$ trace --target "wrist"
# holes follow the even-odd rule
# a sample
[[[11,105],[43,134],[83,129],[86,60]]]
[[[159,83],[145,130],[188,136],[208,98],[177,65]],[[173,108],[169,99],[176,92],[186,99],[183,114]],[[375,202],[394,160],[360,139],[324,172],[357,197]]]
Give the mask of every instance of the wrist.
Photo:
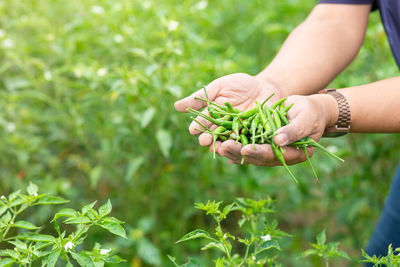
[[[338,104],[336,100],[332,95],[326,94],[318,94],[310,96],[312,97],[318,102],[322,111],[323,117],[325,124],[325,128],[327,128],[335,125],[338,120],[339,112],[339,108]]]

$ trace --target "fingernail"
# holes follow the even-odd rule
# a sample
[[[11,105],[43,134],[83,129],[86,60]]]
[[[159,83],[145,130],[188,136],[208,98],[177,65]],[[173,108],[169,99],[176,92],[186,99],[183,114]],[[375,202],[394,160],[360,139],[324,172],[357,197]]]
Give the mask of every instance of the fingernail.
[[[288,141],[287,135],[282,133],[280,134],[278,134],[275,138],[275,142],[278,144],[276,145],[283,146],[287,145]]]

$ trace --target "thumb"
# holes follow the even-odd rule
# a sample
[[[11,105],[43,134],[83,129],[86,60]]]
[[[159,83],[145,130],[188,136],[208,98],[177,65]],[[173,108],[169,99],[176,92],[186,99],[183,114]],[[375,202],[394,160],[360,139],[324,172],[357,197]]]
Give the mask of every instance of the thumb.
[[[310,135],[312,132],[312,128],[308,126],[308,121],[305,113],[301,113],[296,117],[287,125],[278,129],[276,132],[277,135],[274,138],[274,142],[279,146],[285,146],[297,141],[305,137]]]
[[[196,110],[198,110],[202,108],[208,104],[204,101],[202,101],[194,98],[199,97],[205,99],[206,97],[205,90],[207,93],[208,99],[213,102],[215,98],[219,89],[219,84],[216,79],[204,88],[206,89],[203,88],[184,98],[174,103],[175,109],[180,112],[186,112],[187,108],[191,107],[192,108]]]

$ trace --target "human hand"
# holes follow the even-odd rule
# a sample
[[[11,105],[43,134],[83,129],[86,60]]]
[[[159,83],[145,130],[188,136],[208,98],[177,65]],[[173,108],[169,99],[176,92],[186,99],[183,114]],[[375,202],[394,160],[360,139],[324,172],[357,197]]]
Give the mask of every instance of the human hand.
[[[230,102],[233,107],[243,111],[253,108],[257,99],[260,103],[267,99],[274,92],[274,96],[269,101],[274,101],[285,96],[285,94],[282,90],[278,90],[276,85],[271,82],[257,76],[253,76],[243,73],[236,73],[219,78],[211,82],[206,88],[207,93],[209,100],[218,104],[222,105],[226,102]],[[175,103],[176,110],[180,112],[186,112],[186,109],[190,107],[197,110],[203,108],[206,104],[205,102],[195,99],[195,97],[205,98],[205,93],[202,88],[191,95]],[[194,120],[189,127],[189,132],[194,135],[200,134],[199,139],[200,146],[210,146],[212,143],[212,136],[206,133],[202,133],[195,129],[202,128]],[[226,156],[232,151],[237,152],[234,145],[234,142],[224,142],[223,148],[220,152],[221,142],[217,142],[215,146],[216,152],[221,155]],[[208,121],[200,117],[195,118],[209,128],[214,129],[215,127]],[[208,115],[207,109],[206,108],[203,112]]]

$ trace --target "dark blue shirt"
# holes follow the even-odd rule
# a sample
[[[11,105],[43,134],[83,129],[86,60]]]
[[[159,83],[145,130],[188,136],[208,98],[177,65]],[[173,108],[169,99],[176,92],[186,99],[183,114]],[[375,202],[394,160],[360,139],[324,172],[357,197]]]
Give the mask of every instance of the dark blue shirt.
[[[400,69],[400,0],[319,0],[319,3],[325,3],[348,4],[373,4],[373,8],[378,8],[380,12],[382,21],[394,56]]]

